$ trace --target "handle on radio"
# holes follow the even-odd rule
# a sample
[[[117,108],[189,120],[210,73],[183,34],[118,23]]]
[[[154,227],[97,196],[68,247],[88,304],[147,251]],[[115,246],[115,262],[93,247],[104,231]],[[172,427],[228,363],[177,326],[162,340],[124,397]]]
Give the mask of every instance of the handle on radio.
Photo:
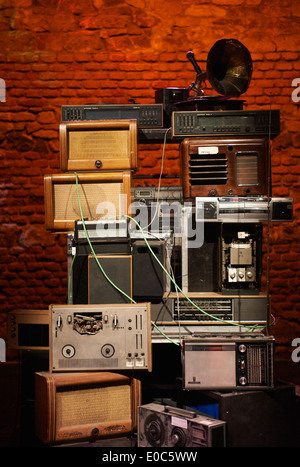
[[[186,418],[194,418],[196,417],[196,413],[191,411],[170,406],[166,406],[165,405],[164,410],[166,413],[169,413],[174,415],[183,416]]]

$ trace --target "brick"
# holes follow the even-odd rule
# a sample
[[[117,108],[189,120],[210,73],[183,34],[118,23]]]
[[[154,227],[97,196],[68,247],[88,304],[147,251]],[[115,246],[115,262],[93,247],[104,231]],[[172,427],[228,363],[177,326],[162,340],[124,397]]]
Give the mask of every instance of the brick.
[[[171,86],[188,87],[195,78],[195,72],[186,57],[187,50],[192,46],[201,69],[205,70],[207,54],[217,38],[222,36],[227,19],[235,15],[235,36],[243,38],[252,55],[253,73],[249,89],[244,97],[246,109],[269,109],[271,94],[273,107],[281,110],[281,133],[272,143],[272,192],[274,196],[291,196],[295,198],[295,222],[287,225],[276,224],[271,226],[271,287],[280,355],[289,357],[287,349],[293,332],[298,318],[300,277],[297,267],[299,260],[299,163],[300,149],[299,104],[292,102],[292,79],[300,77],[298,24],[299,15],[292,5],[264,5],[260,10],[261,0],[216,0],[190,5],[174,0],[171,8],[164,3],[151,4],[151,10],[142,0],[135,0],[127,3],[90,0],[83,3],[73,1],[70,15],[68,2],[35,2],[23,0],[13,3],[6,0],[2,7],[0,60],[7,85],[7,102],[0,105],[1,136],[1,187],[0,260],[2,268],[1,274],[0,336],[3,328],[6,300],[10,305],[45,306],[54,301],[65,301],[67,283],[66,236],[46,232],[44,225],[43,174],[60,172],[58,129],[61,115],[61,105],[98,102],[127,103],[131,98],[140,103],[153,103],[155,89]],[[140,174],[160,173],[162,145],[139,146]],[[177,144],[166,149],[165,173],[181,173]],[[215,93],[207,82],[207,93]],[[266,289],[265,269],[262,282]],[[263,250],[266,257],[266,245]]]

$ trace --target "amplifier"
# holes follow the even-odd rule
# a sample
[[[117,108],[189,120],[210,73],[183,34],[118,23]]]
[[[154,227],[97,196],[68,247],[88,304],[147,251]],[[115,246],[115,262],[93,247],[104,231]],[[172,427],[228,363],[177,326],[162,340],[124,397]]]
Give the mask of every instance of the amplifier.
[[[268,195],[270,191],[268,161],[268,142],[267,138],[242,137],[238,138],[221,136],[210,138],[203,137],[199,138],[187,138],[180,144],[180,153],[182,168],[182,175],[183,195],[185,199],[193,198],[199,196],[247,196]]]
[[[175,407],[154,403],[151,403],[138,407],[138,447],[150,447],[154,448],[161,447],[226,447],[226,423],[204,414],[195,411],[182,409]]]
[[[106,216],[114,218],[116,215],[127,214],[130,205],[131,189],[131,171],[113,171],[115,172],[87,173],[78,173],[78,191],[84,219],[96,219]],[[75,220],[81,220],[81,216],[77,193],[76,178],[75,174],[71,173],[60,174],[44,175],[45,207],[45,225],[48,230],[65,232],[74,231]]]
[[[232,334],[215,336],[211,335],[189,338],[184,339],[182,348],[183,356],[183,385],[184,389],[195,390],[247,390],[272,389],[274,386],[274,350],[275,340],[273,336],[267,336],[241,333],[243,334]]]
[[[30,350],[49,350],[49,337],[50,315],[49,310],[44,310],[19,309],[8,312],[7,318],[7,349]]]
[[[149,302],[144,304],[118,305],[50,305],[51,316],[50,344],[50,371],[57,372],[101,370],[152,370],[151,345],[151,311]]]
[[[172,117],[172,131],[173,137],[208,136],[221,136],[225,135],[238,136],[269,136],[273,138],[280,134],[280,110],[226,110],[220,111],[183,111],[173,112]]]
[[[66,443],[73,441],[86,440],[93,441],[100,439],[128,436],[137,428],[137,408],[141,403],[141,382],[137,379],[115,373],[103,372],[66,373],[58,374],[46,372],[37,372],[35,376],[35,435],[44,443],[50,445]]]
[[[218,221],[223,222],[289,222],[293,221],[293,198],[241,197],[196,197],[195,202],[195,215],[196,221],[214,222]]]
[[[102,170],[136,170],[138,165],[137,136],[137,125],[136,120],[111,120],[109,121],[79,122],[67,122],[61,123],[59,127],[60,149],[60,163],[62,171],[72,171],[81,170],[85,171]]]
[[[89,105],[63,105],[61,109],[61,121],[84,121],[107,120],[132,119],[138,120],[137,121],[138,128],[163,128],[163,104],[93,104]]]

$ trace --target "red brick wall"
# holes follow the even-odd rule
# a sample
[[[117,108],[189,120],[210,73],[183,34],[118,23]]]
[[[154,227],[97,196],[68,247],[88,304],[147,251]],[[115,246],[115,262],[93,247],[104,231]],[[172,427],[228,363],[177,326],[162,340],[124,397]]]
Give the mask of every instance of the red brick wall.
[[[245,109],[269,108],[270,103],[281,111],[282,132],[273,142],[272,155],[273,196],[292,196],[295,203],[295,220],[292,224],[272,224],[270,234],[270,288],[272,295],[272,310],[277,325],[271,329],[277,340],[277,352],[280,358],[290,359],[291,341],[300,335],[298,287],[300,283],[299,262],[299,171],[300,142],[299,104],[292,101],[292,79],[300,77],[299,11],[297,1],[245,0],[214,0],[210,2],[178,0],[143,1],[139,0],[72,0],[3,0],[0,7],[0,76],[6,83],[6,102],[0,102],[1,179],[0,194],[1,217],[0,230],[0,258],[1,264],[0,287],[0,336],[5,337],[6,312],[17,307],[32,308],[46,307],[51,303],[64,301],[66,297],[66,236],[45,232],[44,223],[43,174],[60,172],[58,129],[61,105],[102,102],[125,103],[131,98],[140,103],[154,102],[154,88],[171,86],[188,86],[195,78],[195,73],[186,57],[186,52],[192,48],[201,68],[205,69],[207,53],[218,39],[231,37],[240,40],[250,51],[253,61],[253,74],[250,87],[243,97],[246,101]],[[140,146],[140,173],[159,173],[162,152],[160,144],[153,147]],[[165,173],[174,174],[180,171],[177,148],[172,145],[166,152]]]

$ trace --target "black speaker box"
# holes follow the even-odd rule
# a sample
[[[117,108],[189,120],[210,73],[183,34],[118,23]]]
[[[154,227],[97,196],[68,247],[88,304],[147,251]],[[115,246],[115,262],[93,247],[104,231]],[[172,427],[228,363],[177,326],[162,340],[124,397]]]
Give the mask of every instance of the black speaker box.
[[[127,303],[130,301],[112,286],[103,275],[95,260],[89,261],[92,256],[90,246],[86,243],[79,243],[76,245],[77,253],[73,265],[71,274],[72,288],[72,304],[86,304],[90,303],[90,295],[94,303]],[[130,255],[130,248],[128,242],[107,242],[91,242],[96,255],[97,256],[112,258],[112,257],[121,258],[119,263],[126,264],[125,270],[121,268],[120,270],[116,269],[117,262],[113,260],[105,260],[105,265],[99,260],[107,276],[114,282],[114,279],[119,284],[119,288],[126,287],[124,291],[130,295],[131,291],[131,285],[125,286],[129,276],[131,281],[130,260],[127,259],[124,263],[122,259],[123,256],[128,258]],[[100,291],[97,291],[96,277],[99,281],[99,287],[105,287],[105,296],[98,300]],[[126,278],[121,276],[126,273]]]
[[[277,384],[274,390],[258,391],[207,392],[203,391],[180,391],[180,406],[193,408],[209,414],[214,406],[214,415],[227,423],[227,447],[300,447],[299,424],[299,401],[296,396],[295,387],[291,385]],[[183,383],[178,381],[179,385]]]
[[[133,297],[139,298],[159,298],[163,296],[164,292],[164,271],[158,263],[147,246],[144,241],[135,241],[132,248],[133,260]],[[151,241],[150,239],[149,243],[153,252],[162,264],[164,265],[164,241]]]

